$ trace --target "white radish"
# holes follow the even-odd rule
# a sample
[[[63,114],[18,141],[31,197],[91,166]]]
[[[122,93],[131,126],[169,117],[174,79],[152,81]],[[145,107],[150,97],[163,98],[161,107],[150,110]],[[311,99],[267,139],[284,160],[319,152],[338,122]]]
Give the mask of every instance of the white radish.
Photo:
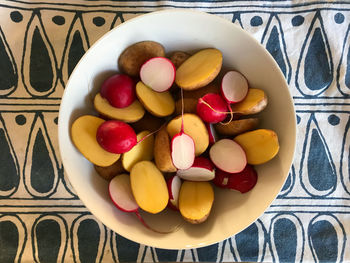
[[[180,177],[176,176],[173,176],[167,180],[167,185],[169,193],[169,202],[168,206],[173,209],[176,210],[178,210],[178,206],[179,194],[182,182],[180,178]]]
[[[163,234],[171,233],[173,231],[159,231],[149,226],[145,220],[142,217],[139,211],[139,207],[134,198],[131,187],[130,176],[127,174],[121,174],[116,176],[110,181],[109,186],[109,194],[112,201],[117,208],[123,212],[134,213],[143,225],[147,228],[155,232]]]
[[[140,78],[142,82],[153,90],[157,92],[163,92],[169,89],[172,85],[175,79],[176,70],[174,65],[169,59],[162,57],[155,57],[148,60],[141,66],[140,73]]]
[[[109,194],[111,199],[117,208],[125,212],[137,212],[139,207],[134,198],[132,191],[130,182],[130,178],[128,174],[121,174],[116,176],[110,181],[109,186]]]
[[[204,157],[196,157],[193,164],[189,169],[183,170],[178,170],[177,172],[177,176],[178,176],[182,179],[190,181],[209,181],[215,178],[215,168],[212,162],[208,159]]]
[[[210,145],[214,144],[217,140],[218,136],[215,129],[213,124],[211,123],[205,123],[208,133],[209,137],[209,141]]]
[[[174,165],[177,169],[187,169],[191,167],[194,161],[195,157],[195,145],[193,139],[182,131],[179,132],[181,133],[179,133],[173,137],[171,145],[172,151],[171,153],[172,161]]]
[[[236,71],[230,71],[226,73],[222,79],[221,86],[221,91],[223,96],[229,104],[230,103],[234,103],[242,101],[246,96],[248,92],[248,83],[245,77],[240,73]]]
[[[210,158],[216,167],[226,172],[231,173],[236,173],[240,172],[246,167],[247,161],[246,155],[244,151],[240,145],[234,141],[229,139],[221,139],[214,144],[211,148],[209,152]]]

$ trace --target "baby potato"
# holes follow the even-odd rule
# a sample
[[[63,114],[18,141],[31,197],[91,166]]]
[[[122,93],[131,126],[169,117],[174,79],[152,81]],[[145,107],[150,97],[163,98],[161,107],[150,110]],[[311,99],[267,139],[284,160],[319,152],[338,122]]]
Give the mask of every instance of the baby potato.
[[[246,115],[255,114],[260,112],[267,106],[268,100],[266,95],[264,91],[260,89],[258,89],[250,88],[244,100],[242,101],[231,105],[232,112],[239,113],[239,114]]]
[[[192,55],[182,51],[176,51],[172,53],[171,53],[169,57],[170,60],[174,65],[176,69],[188,58]]]
[[[184,105],[184,113],[196,113],[196,111],[198,100],[193,98],[185,98],[183,99]],[[182,113],[182,100],[180,99],[176,101],[175,106],[175,113],[178,115]]]
[[[100,166],[94,165],[94,167],[99,176],[108,181],[109,181],[115,177],[116,176],[125,172],[125,168],[124,170],[120,157],[120,159],[111,165],[106,167],[102,167]]]
[[[153,57],[165,57],[165,51],[163,46],[159,43],[152,41],[141,41],[143,42],[138,42],[126,48],[119,57],[118,64],[120,70],[128,75],[135,77],[139,75],[140,68],[147,60]]]
[[[144,116],[138,121],[131,124],[131,125],[135,131],[136,132],[138,133],[142,131],[147,130],[151,132],[157,131],[164,123],[165,121],[164,119],[156,117],[151,114],[147,112],[146,112]]]
[[[258,118],[247,118],[249,119],[244,119],[234,120],[227,124],[223,124],[219,123],[213,125],[215,129],[219,134],[233,136],[231,135],[236,135],[255,129],[258,125],[259,121]]]
[[[154,157],[155,163],[159,170],[163,172],[176,172],[177,170],[172,161],[170,139],[165,127],[160,130],[157,133],[155,137],[154,148]]]

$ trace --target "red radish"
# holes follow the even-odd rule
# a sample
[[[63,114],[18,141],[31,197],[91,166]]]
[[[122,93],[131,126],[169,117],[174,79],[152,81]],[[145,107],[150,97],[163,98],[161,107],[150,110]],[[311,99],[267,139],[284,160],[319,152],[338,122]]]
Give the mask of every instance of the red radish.
[[[230,103],[234,103],[242,101],[246,96],[248,92],[248,83],[245,77],[240,73],[236,71],[228,71],[224,76],[222,80],[221,87],[221,91],[223,96],[229,104]]]
[[[192,181],[208,181],[212,180],[215,176],[215,168],[212,162],[208,159],[204,157],[196,157],[193,164],[189,169],[185,170],[179,170],[177,171],[177,175],[181,178],[185,180]]]
[[[178,204],[179,194],[182,182],[181,181],[180,177],[176,176],[173,176],[167,180],[167,185],[169,193],[169,201],[168,205],[171,209],[176,210],[178,210]]]
[[[205,123],[208,133],[209,137],[209,143],[210,145],[214,144],[217,140],[218,137],[215,129],[213,125],[214,124],[209,123]]]
[[[140,78],[143,83],[148,86],[153,90],[157,92],[163,92],[169,89],[172,85],[175,79],[175,74],[176,70],[174,65],[169,59],[162,57],[154,57],[145,62],[141,67],[140,72]]]
[[[172,161],[174,165],[177,169],[187,169],[191,167],[194,161],[195,157],[195,145],[193,139],[182,131],[181,132],[175,135],[172,140],[171,145],[172,151],[171,153]]]
[[[221,139],[214,144],[211,148],[209,152],[210,158],[216,167],[226,172],[231,173],[237,173],[242,171],[245,167],[247,163],[246,155],[244,151],[240,145],[234,141],[229,139]]]
[[[226,118],[227,112],[227,104],[222,98],[219,94],[211,93],[209,93],[204,96],[198,100],[197,107],[197,114],[204,122],[213,123],[217,123],[222,121]]]
[[[98,142],[102,148],[109,152],[119,154],[123,153],[128,151],[136,145],[137,141],[137,137],[135,132],[132,127],[125,123],[121,121],[115,120],[109,120],[102,123],[99,127],[97,131],[96,137]]]
[[[109,185],[109,194],[111,199],[117,208],[125,212],[137,212],[139,207],[136,202],[133,195],[131,188],[129,175],[127,174],[116,175],[110,182]]]
[[[143,225],[147,228],[155,232],[164,234],[173,232],[171,231],[166,232],[162,231],[159,231],[150,227],[147,223],[142,217],[139,211],[139,207],[134,198],[131,187],[130,178],[129,174],[121,174],[116,176],[110,181],[109,186],[109,194],[112,201],[117,208],[123,212],[134,213]]]
[[[237,190],[241,192],[241,193],[245,193],[249,191],[256,185],[257,181],[257,173],[253,167],[254,166],[248,165],[244,168],[244,170],[238,173],[228,173],[221,170],[216,170],[216,174],[213,183],[217,186],[221,188],[225,188]]]
[[[132,104],[136,98],[135,91],[135,84],[132,78],[127,75],[123,74],[115,74],[104,81],[101,87],[100,93],[102,97],[106,99],[113,107],[120,108],[124,108]]]

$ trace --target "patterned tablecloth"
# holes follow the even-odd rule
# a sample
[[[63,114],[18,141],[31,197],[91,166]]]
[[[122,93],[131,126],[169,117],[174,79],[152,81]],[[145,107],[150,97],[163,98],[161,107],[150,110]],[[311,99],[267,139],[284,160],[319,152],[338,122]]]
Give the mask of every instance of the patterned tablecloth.
[[[180,1],[136,1],[12,0],[8,1],[0,0],[0,262],[102,262],[205,261],[222,261],[307,262],[322,261],[333,262],[350,261],[350,169],[349,165],[350,129],[350,1],[313,0],[295,1],[276,0],[238,1],[210,0]],[[226,18],[250,33],[265,46],[278,63],[288,82],[295,103],[298,130],[296,154],[288,179],[278,197],[267,211],[254,223],[236,236],[205,248],[176,251],[163,250],[134,243],[116,234],[97,221],[82,204],[71,187],[65,175],[58,151],[57,134],[58,113],[62,94],[69,75],[85,51],[106,32],[136,15],[166,8],[190,8],[212,13]]]

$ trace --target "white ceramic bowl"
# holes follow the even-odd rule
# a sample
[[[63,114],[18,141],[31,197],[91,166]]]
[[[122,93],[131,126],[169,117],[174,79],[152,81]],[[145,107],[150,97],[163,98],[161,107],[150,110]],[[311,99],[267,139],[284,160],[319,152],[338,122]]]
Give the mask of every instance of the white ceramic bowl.
[[[225,19],[201,12],[178,10],[166,10],[140,16],[125,22],[105,35],[87,51],[71,75],[62,99],[59,115],[59,142],[60,152],[66,174],[79,197],[90,211],[105,225],[122,236],[139,243],[166,249],[180,249],[200,247],[218,242],[238,233],[254,222],[268,207],[278,194],[286,179],[292,162],[295,147],[296,127],[294,107],[285,79],[278,66],[268,52],[249,34]],[[167,52],[177,50],[191,51],[209,47],[215,47],[222,51],[224,66],[237,70],[245,75],[251,87],[263,89],[268,94],[269,104],[260,116],[261,126],[276,131],[279,137],[280,147],[279,154],[270,162],[256,167],[258,172],[258,182],[254,189],[246,194],[216,189],[212,212],[205,223],[198,225],[184,224],[175,232],[168,234],[159,234],[144,228],[134,214],[128,214],[117,210],[109,199],[107,188],[108,184],[96,174],[92,165],[75,148],[70,137],[70,126],[77,117],[86,114],[96,114],[92,105],[93,94],[97,92],[104,78],[118,69],[117,61],[120,53],[129,45],[142,40],[158,41],[165,46]],[[147,217],[149,224],[156,226],[168,221],[158,217]]]

